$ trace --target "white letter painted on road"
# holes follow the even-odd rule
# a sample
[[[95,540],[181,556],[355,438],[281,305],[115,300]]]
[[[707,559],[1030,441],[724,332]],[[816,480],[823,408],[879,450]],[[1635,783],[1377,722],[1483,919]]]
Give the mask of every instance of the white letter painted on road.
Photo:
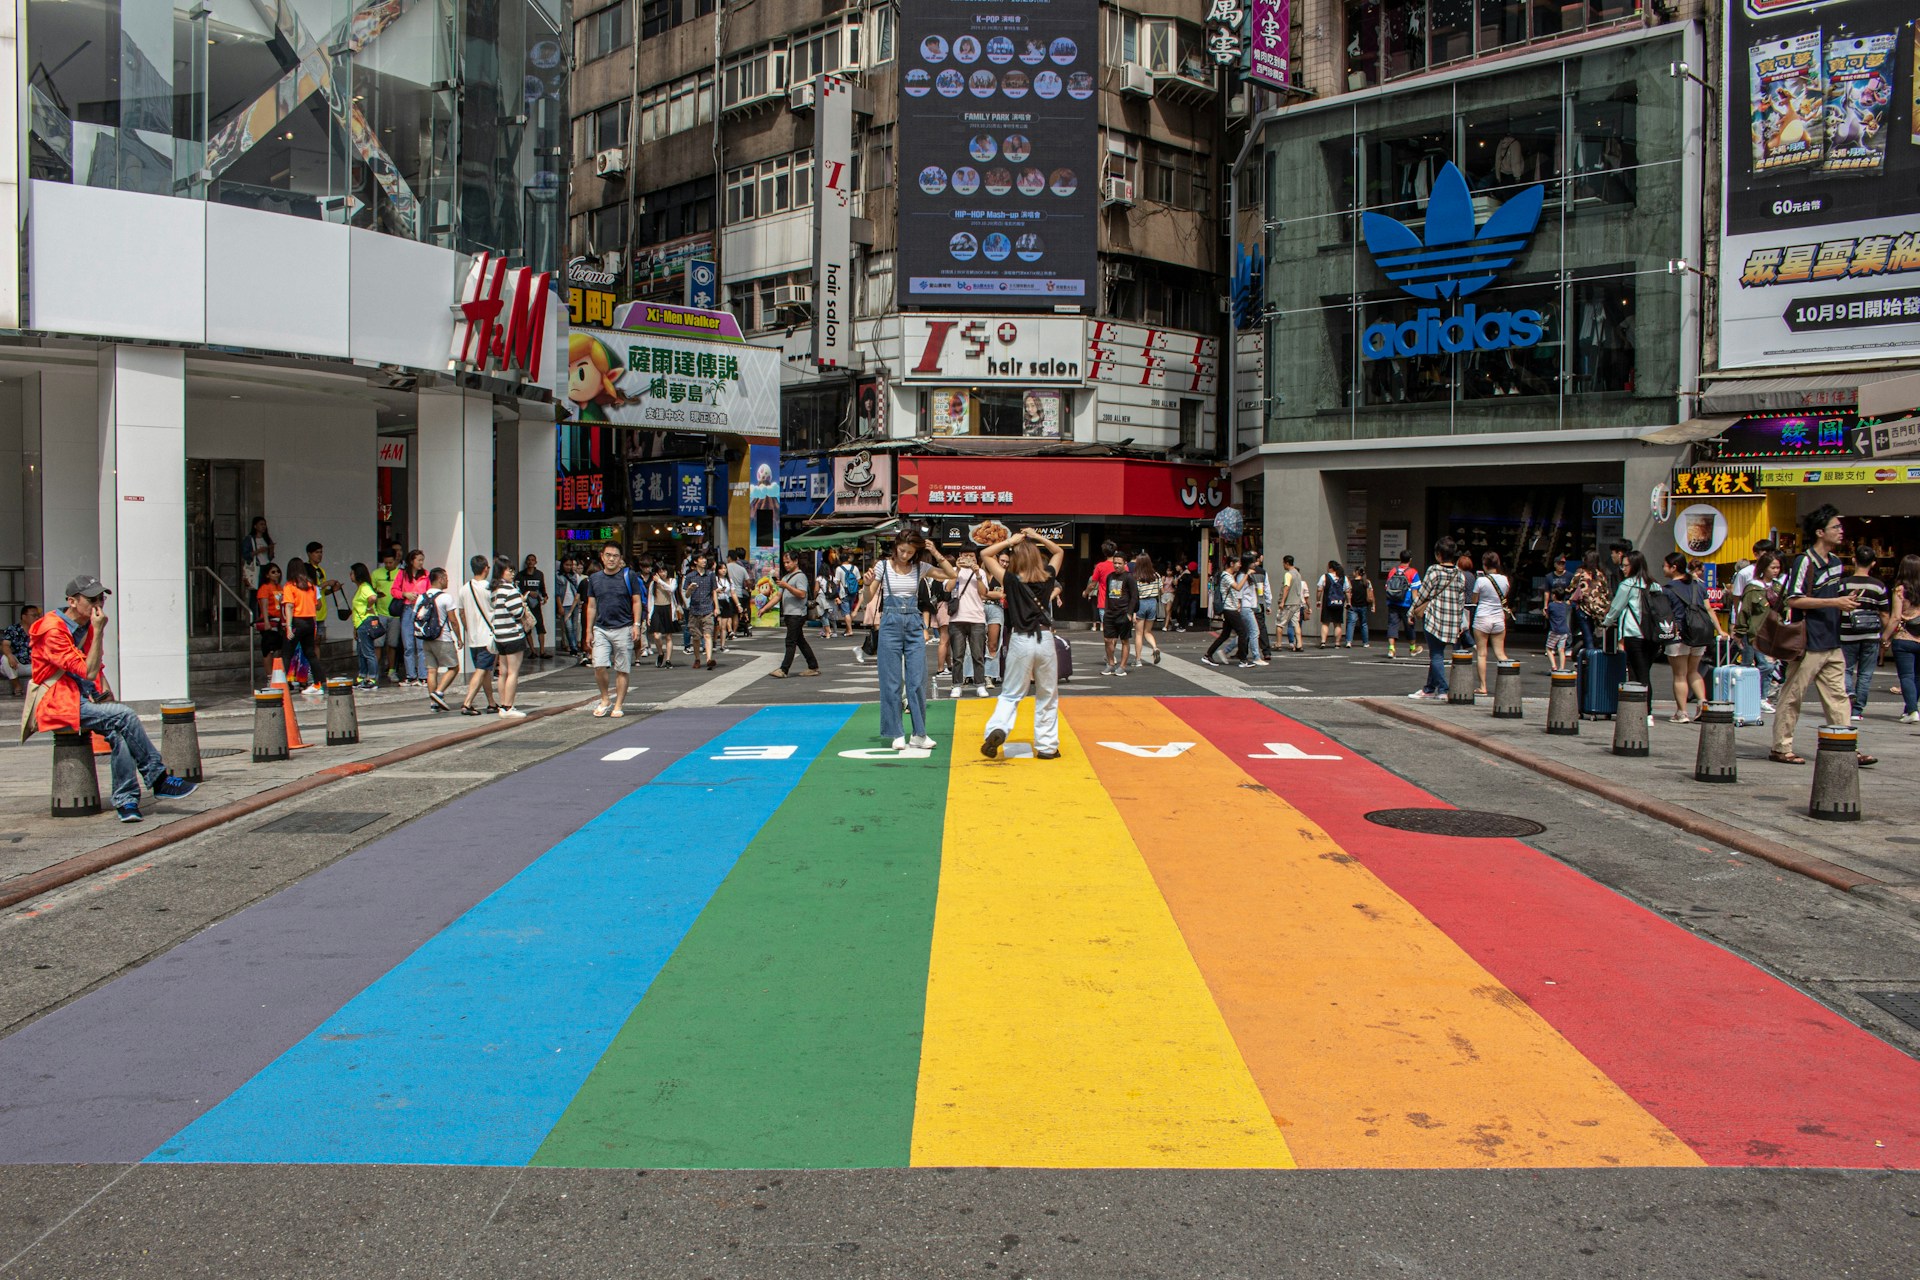
[[[601,758],[604,762],[622,762],[631,760],[647,752],[650,748],[641,746],[621,748],[609,753]]]
[[[1250,753],[1248,759],[1283,760],[1338,760],[1344,758],[1338,755],[1307,754],[1290,743],[1263,743],[1270,754]]]
[[[768,745],[764,746],[730,746],[723,748],[722,754],[709,757],[713,760],[783,760],[792,757],[798,749],[795,745]]]
[[[1153,759],[1165,759],[1176,758],[1192,748],[1196,744],[1189,742],[1172,742],[1155,746],[1136,745],[1121,742],[1101,741],[1098,745],[1140,758]]]
[[[875,747],[847,750],[837,753],[842,758],[871,761],[878,760],[898,760],[925,759],[931,757],[932,749],[910,747],[898,749],[887,747]]]

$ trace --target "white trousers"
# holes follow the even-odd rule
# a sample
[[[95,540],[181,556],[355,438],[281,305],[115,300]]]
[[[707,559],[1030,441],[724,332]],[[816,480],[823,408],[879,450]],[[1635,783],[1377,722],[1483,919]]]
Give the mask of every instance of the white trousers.
[[[1058,719],[1058,661],[1053,633],[1043,630],[1037,635],[1012,634],[1009,640],[1002,680],[995,709],[986,726],[988,732],[997,729],[1010,734],[1014,726],[1021,701],[1026,695],[1030,680],[1035,688],[1034,747],[1036,751],[1055,752],[1059,750]]]

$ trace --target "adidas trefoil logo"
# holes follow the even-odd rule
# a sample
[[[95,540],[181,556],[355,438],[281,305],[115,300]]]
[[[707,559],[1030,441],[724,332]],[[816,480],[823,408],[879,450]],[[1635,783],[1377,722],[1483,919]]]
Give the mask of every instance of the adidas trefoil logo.
[[[1370,252],[1383,273],[1405,293],[1424,300],[1463,299],[1487,287],[1524,252],[1541,216],[1545,186],[1537,184],[1515,194],[1477,226],[1472,199],[1461,171],[1449,161],[1436,177],[1427,209],[1424,238],[1397,219],[1378,213],[1362,213],[1362,231]],[[1421,308],[1415,320],[1396,325],[1384,321],[1367,327],[1362,339],[1363,354],[1369,359],[1430,355],[1534,346],[1544,333],[1544,320],[1537,310],[1480,313],[1476,305],[1470,304],[1444,319],[1437,308]]]

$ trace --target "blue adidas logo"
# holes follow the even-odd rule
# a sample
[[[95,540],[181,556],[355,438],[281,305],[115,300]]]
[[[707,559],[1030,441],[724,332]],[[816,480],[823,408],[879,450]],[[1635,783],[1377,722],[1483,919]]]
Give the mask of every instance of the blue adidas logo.
[[[1544,185],[1536,184],[1512,196],[1481,225],[1476,222],[1472,199],[1461,171],[1449,161],[1436,177],[1426,212],[1425,237],[1391,216],[1369,212],[1362,214],[1362,229],[1369,251],[1384,275],[1404,292],[1422,300],[1464,299],[1489,285],[1524,252],[1539,222],[1544,202]],[[1368,327],[1362,335],[1362,353],[1370,359],[1527,347],[1537,344],[1544,332],[1544,318],[1535,309],[1481,313],[1473,303],[1445,318],[1437,308],[1421,308],[1415,320],[1396,325],[1382,321]]]

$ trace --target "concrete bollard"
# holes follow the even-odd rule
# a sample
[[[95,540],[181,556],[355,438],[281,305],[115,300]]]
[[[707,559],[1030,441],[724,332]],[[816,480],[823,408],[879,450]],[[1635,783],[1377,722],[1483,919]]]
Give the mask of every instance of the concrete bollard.
[[[1492,714],[1494,718],[1524,719],[1521,676],[1522,664],[1518,661],[1509,660],[1498,663],[1494,695],[1494,705]]]
[[[252,754],[252,761],[256,763],[274,762],[288,759],[290,755],[287,738],[286,721],[282,692],[276,689],[255,691],[254,698],[255,715]]]
[[[1475,705],[1474,689],[1477,678],[1473,651],[1455,649],[1451,654],[1449,673],[1449,690],[1447,700],[1450,704]]]
[[[1809,812],[1811,818],[1829,821],[1859,821],[1862,817],[1858,781],[1857,730],[1850,726],[1828,726],[1820,727]]]
[[[90,734],[84,731],[73,732],[55,730],[53,734],[53,769],[51,813],[55,817],[78,817],[98,814],[102,807]]]
[[[161,754],[168,773],[195,784],[204,780],[200,749],[198,741],[195,703],[163,704],[161,708],[162,726]]]
[[[1704,705],[1699,718],[1700,729],[1694,774],[1695,780],[1703,783],[1732,784],[1737,782],[1737,764],[1735,752],[1735,709],[1733,703],[1709,702]]]
[[[1648,726],[1648,713],[1650,706],[1650,690],[1647,686],[1630,682],[1619,685],[1617,710],[1615,715],[1612,751],[1616,756],[1643,757],[1650,755],[1650,736]]]
[[[345,678],[331,678],[326,683],[327,728],[325,741],[329,745],[351,745],[359,742],[353,680]]]
[[[1577,736],[1580,731],[1578,676],[1577,672],[1555,672],[1550,676],[1551,684],[1546,733],[1551,735],[1564,736]]]

